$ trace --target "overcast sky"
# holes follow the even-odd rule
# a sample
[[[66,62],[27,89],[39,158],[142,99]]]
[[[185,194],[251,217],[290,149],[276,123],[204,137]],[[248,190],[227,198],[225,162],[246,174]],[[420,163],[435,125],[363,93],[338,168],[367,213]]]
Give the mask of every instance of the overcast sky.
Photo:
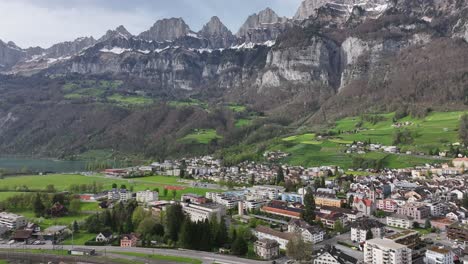
[[[113,29],[122,24],[134,35],[148,29],[157,19],[173,17],[182,17],[193,31],[198,31],[212,16],[216,15],[235,33],[248,16],[269,6],[280,15],[290,17],[294,15],[302,0],[0,0],[0,39],[4,41],[12,41],[21,47],[39,46],[46,47],[58,42],[72,40],[82,36],[91,36],[98,38],[109,29]]]

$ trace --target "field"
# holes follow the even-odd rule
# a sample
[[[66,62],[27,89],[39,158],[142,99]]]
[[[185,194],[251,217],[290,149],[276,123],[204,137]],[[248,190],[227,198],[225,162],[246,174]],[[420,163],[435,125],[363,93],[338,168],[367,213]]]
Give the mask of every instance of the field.
[[[64,241],[63,242],[62,244],[65,245],[83,245],[88,241],[95,238],[96,236],[96,234],[92,234],[82,231],[79,233],[75,233],[73,237],[73,240],[71,237]]]
[[[438,148],[441,150],[448,150],[448,143],[453,143],[458,142],[458,131],[459,121],[462,114],[467,112],[435,112],[429,114],[427,117],[420,119],[410,117],[408,116],[397,121],[401,123],[408,122],[411,124],[400,128],[401,129],[407,129],[413,132],[414,136],[414,142],[410,145],[400,145],[402,151],[418,151],[427,153],[432,149]],[[348,141],[366,141],[370,139],[372,143],[378,143],[386,145],[393,145],[393,134],[398,128],[392,128],[394,113],[378,115],[384,119],[374,124],[367,122],[362,122],[361,130],[356,133],[341,133],[338,139]],[[352,131],[357,128],[357,124],[362,121],[360,117],[350,117],[338,121],[333,131],[337,132],[339,131],[343,132]]]
[[[110,81],[102,80],[98,81],[94,80],[84,80],[78,81],[69,82],[62,86],[62,90],[66,93],[64,96],[65,99],[70,100],[86,98],[99,98],[103,96],[105,92],[109,90],[113,90],[118,88],[124,83],[121,81]]]
[[[114,182],[118,185],[125,184],[129,188],[133,188],[134,191],[138,191],[159,188],[161,192],[166,186],[173,185],[181,185],[185,188],[177,192],[176,199],[185,193],[191,193],[204,194],[208,191],[214,191],[209,189],[199,188],[195,188],[182,184],[178,182],[179,177],[154,176],[129,179],[111,179],[100,175],[92,176],[88,176],[69,174],[54,174],[56,175],[34,176],[22,176],[10,177],[0,180],[0,189],[6,190],[7,189],[11,191],[7,192],[0,192],[0,198],[6,199],[8,197],[12,196],[16,192],[10,192],[20,186],[26,186],[31,190],[44,190],[48,184],[53,184],[57,191],[66,191],[73,184],[81,185],[82,184],[91,184],[94,182],[103,184],[104,189],[110,189]],[[86,208],[90,209],[92,205],[85,204]],[[170,193],[168,195],[172,200],[172,194]]]
[[[232,111],[234,112],[241,113],[246,111],[247,110],[246,106],[235,104],[229,104],[227,107]]]
[[[208,144],[212,141],[216,139],[220,139],[221,138],[214,129],[201,129],[187,135],[179,140],[180,142],[187,143]]]
[[[208,108],[208,104],[199,100],[195,99],[186,99],[188,100],[170,101],[168,104],[173,107],[179,107],[177,108],[185,107],[196,106],[206,109]]]
[[[137,253],[129,252],[110,252],[114,254],[115,254],[131,256],[156,260],[168,261],[172,262],[183,263],[197,264],[201,264],[202,262],[201,260],[183,257],[175,256],[156,255],[152,254]]]
[[[241,118],[242,119],[238,119],[235,124],[235,127],[240,127],[247,126],[251,124],[252,124],[253,121],[251,119]]]
[[[113,94],[113,95],[106,98],[110,101],[114,102],[122,106],[142,106],[154,103],[153,99],[141,96],[125,96],[118,94]]]
[[[350,117],[337,121],[332,130],[337,136],[319,138],[313,133],[293,135],[275,141],[269,150],[280,150],[292,154],[282,161],[292,165],[312,166],[329,165],[337,165],[346,169],[352,167],[353,157],[381,160],[386,168],[402,168],[431,163],[447,162],[443,159],[435,159],[429,156],[425,157],[410,155],[401,155],[378,152],[370,152],[362,155],[352,154],[346,154],[346,144],[350,144],[355,141],[369,141],[386,145],[392,145],[394,132],[399,128],[392,127],[394,113],[380,114],[376,123],[364,122],[361,117]],[[402,127],[409,129],[414,137],[414,143],[406,145],[399,145],[401,152],[411,151],[415,153],[423,152],[427,154],[431,150],[438,148],[443,151],[448,149],[450,144],[458,141],[458,131],[459,119],[464,112],[435,112],[421,119],[406,117],[396,122],[410,124]],[[358,123],[362,123],[358,131]]]
[[[78,215],[68,216],[57,218],[48,218],[50,219],[42,218],[37,218],[31,210],[14,210],[13,212],[24,216],[30,221],[31,221],[37,224],[42,228],[40,229],[45,229],[51,226],[58,225],[71,226],[75,219],[78,223],[82,222],[91,215],[87,213],[83,213]]]

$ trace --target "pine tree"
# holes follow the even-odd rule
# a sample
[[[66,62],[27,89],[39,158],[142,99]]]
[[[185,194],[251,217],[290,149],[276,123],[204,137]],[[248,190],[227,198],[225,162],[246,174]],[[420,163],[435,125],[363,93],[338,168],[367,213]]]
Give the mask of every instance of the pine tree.
[[[33,205],[34,212],[37,218],[38,217],[42,217],[44,215],[46,207],[45,209],[45,207],[39,194],[40,193],[37,193],[34,200]]]
[[[219,222],[219,227],[216,234],[216,244],[220,247],[221,247],[228,242],[228,232],[226,224],[224,218],[222,218],[220,224]]]
[[[352,195],[350,195],[348,199],[348,208],[350,208],[351,209],[353,205],[354,200],[354,196]]]
[[[284,182],[284,172],[282,167],[280,164],[278,171],[277,170],[276,184],[278,185],[282,182]]]
[[[429,219],[427,219],[425,220],[425,224],[424,228],[427,229],[431,229],[432,227],[431,223]]]
[[[192,238],[194,237],[193,230],[193,225],[191,221],[188,218],[183,221],[179,235],[179,243],[183,248],[192,249],[193,247]]]
[[[170,239],[174,242],[178,241],[178,235],[183,223],[184,219],[184,213],[183,213],[181,205],[172,205],[167,207],[165,216],[165,220],[166,234],[167,234],[169,239]]]
[[[459,131],[459,136],[462,143],[463,141],[463,144],[468,145],[468,114],[464,114],[461,118],[460,122]]]
[[[237,238],[236,239],[232,245],[232,253],[237,256],[243,256],[247,254],[248,250],[248,245],[244,238],[241,236],[237,236]]]
[[[309,186],[304,197],[304,204],[305,206],[303,212],[302,210],[301,218],[305,221],[310,224],[314,224],[313,223],[315,219],[315,208],[316,210],[315,200],[312,189]]]
[[[374,239],[373,238],[373,234],[371,229],[369,229],[368,231],[367,229],[366,236],[366,240]]]
[[[79,226],[76,220],[73,222],[73,231],[74,233],[78,233],[79,231]]]

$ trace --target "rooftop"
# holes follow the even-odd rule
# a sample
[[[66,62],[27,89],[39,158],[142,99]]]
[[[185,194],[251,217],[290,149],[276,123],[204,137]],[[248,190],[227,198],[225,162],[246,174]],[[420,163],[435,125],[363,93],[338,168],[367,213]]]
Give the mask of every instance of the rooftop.
[[[256,232],[268,234],[272,236],[278,237],[283,239],[288,240],[292,239],[293,235],[290,233],[282,232],[263,226],[257,226],[255,229]]]
[[[431,251],[443,254],[448,254],[451,250],[447,248],[443,247],[440,247],[434,246],[430,248],[428,248],[428,251]]]
[[[383,239],[377,238],[375,239],[367,240],[366,244],[367,243],[369,245],[371,244],[387,248],[396,250],[399,249],[407,248],[405,245],[399,244],[393,241],[388,239]]]
[[[384,237],[389,240],[394,240],[403,238],[407,236],[414,235],[418,235],[420,234],[416,231],[410,230],[405,230],[400,232]]]

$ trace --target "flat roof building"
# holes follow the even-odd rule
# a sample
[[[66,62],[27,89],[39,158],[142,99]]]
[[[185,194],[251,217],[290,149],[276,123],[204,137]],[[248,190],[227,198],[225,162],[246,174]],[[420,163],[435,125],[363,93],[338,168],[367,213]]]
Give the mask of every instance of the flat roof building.
[[[378,238],[376,239],[372,239],[367,241],[364,248],[364,263],[369,264],[411,264],[412,262],[411,249],[404,245],[396,243],[394,241],[387,239],[382,239]]]

